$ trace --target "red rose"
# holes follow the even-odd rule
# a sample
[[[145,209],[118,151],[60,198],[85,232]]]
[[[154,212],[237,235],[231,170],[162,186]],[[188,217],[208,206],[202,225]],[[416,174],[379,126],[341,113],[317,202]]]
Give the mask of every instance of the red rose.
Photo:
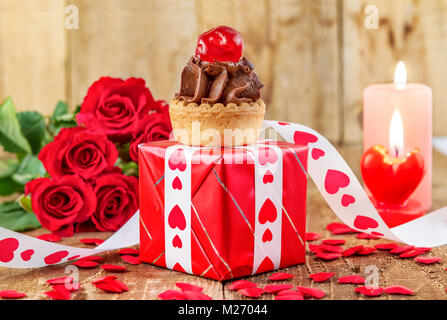
[[[138,179],[134,177],[130,177],[123,174],[112,171],[111,172],[103,175],[96,179],[94,190],[97,200],[97,207],[91,218],[91,220],[97,229],[101,231],[116,231],[139,209],[138,200],[139,188]]]
[[[32,208],[42,226],[49,230],[62,236],[69,236],[73,235],[73,225],[88,220],[92,215],[96,208],[96,198],[91,187],[76,175],[66,175],[60,179],[54,180],[47,178],[42,178],[33,180],[26,184],[26,193],[31,193]]]
[[[106,168],[115,164],[118,157],[118,152],[115,146],[104,134],[86,129],[82,127],[76,127],[74,128],[63,128],[53,141],[45,146],[39,154],[39,158],[42,162],[45,168],[52,178],[57,179],[68,174],[77,174],[85,179],[91,179],[97,175]]]
[[[137,162],[138,160],[138,145],[145,142],[164,140],[169,139],[170,132],[172,131],[172,128],[169,115],[169,106],[163,103],[161,107],[159,112],[155,112],[145,117],[140,123],[138,129],[134,132],[132,141],[130,145],[129,151],[131,159]]]
[[[122,143],[128,142],[134,131],[138,128],[139,120],[143,118],[148,114],[150,110],[156,110],[158,106],[151,93],[145,85],[145,81],[140,78],[130,78],[124,81],[118,78],[102,77],[91,85],[85,98],[82,104],[80,112],[77,116],[78,125],[83,124],[88,128],[94,130],[101,131],[114,141]]]

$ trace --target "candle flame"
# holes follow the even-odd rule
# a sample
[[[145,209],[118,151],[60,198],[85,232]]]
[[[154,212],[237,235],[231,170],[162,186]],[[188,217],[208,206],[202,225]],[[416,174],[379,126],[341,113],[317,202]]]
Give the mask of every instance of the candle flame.
[[[397,65],[396,66],[394,76],[394,85],[395,83],[397,89],[403,89],[405,86],[407,82],[407,74],[405,65],[403,61],[399,61]]]
[[[396,158],[403,155],[404,136],[404,132],[402,119],[399,110],[395,110],[392,116],[389,131],[389,141],[391,153]]]

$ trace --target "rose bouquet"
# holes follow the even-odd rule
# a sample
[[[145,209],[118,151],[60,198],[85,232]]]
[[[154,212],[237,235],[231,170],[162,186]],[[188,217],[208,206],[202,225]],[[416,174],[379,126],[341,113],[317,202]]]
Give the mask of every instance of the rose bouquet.
[[[91,85],[81,105],[76,108],[75,112],[70,113],[67,105],[62,102],[58,103],[52,116],[46,118],[36,112],[24,112],[16,113],[12,100],[8,98],[0,107],[0,143],[6,152],[15,153],[16,157],[0,161],[0,195],[25,193],[16,200],[0,204],[0,226],[20,231],[41,226],[61,236],[71,236],[74,232],[93,231],[114,231],[120,228],[138,208],[137,148],[139,143],[168,139],[171,129],[167,103],[161,100],[155,100],[143,79],[136,78],[122,79],[107,77],[102,77]]]

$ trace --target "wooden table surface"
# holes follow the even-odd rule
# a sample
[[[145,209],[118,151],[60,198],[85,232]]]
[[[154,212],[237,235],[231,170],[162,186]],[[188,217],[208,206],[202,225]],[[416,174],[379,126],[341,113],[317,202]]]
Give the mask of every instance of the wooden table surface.
[[[427,255],[442,257],[442,262],[432,265],[422,265],[411,259],[402,259],[380,251],[368,256],[353,256],[332,261],[322,261],[309,254],[304,264],[280,270],[294,274],[295,278],[282,282],[296,285],[316,287],[326,292],[326,299],[447,299],[447,294],[444,290],[447,286],[447,246],[432,249]],[[146,264],[130,265],[122,261],[116,252],[100,254],[106,263],[128,266],[128,272],[115,274],[129,286],[129,292],[119,294],[103,292],[92,285],[91,281],[106,274],[99,266],[93,269],[79,269],[79,280],[82,288],[72,294],[72,299],[157,299],[158,294],[168,289],[176,289],[175,282],[188,282],[204,287],[204,292],[214,299],[243,299],[244,297],[237,293],[227,289],[230,281],[222,283],[161,268]],[[27,293],[27,299],[49,299],[42,293],[52,289],[46,282],[47,279],[69,275],[65,273],[66,264],[36,269],[10,269],[0,268],[0,290],[13,289]],[[323,238],[342,238],[347,240],[345,247],[360,245],[371,246],[389,241],[383,240],[358,240],[355,235],[345,235],[333,236],[324,228],[328,223],[338,221],[313,184],[309,180],[308,197],[307,231],[323,233]],[[404,285],[416,291],[414,296],[383,295],[376,298],[366,298],[354,292],[356,286],[348,284],[341,285],[336,282],[337,278],[344,275],[359,274],[366,277],[365,268],[372,265],[379,269],[379,285],[383,287],[395,284]],[[433,209],[447,205],[447,158],[434,150],[434,156]],[[358,167],[361,151],[359,147],[344,147],[339,150],[359,177]],[[111,233],[83,233],[62,240],[61,244],[89,247],[78,242],[82,238],[99,238],[106,239]],[[318,272],[334,272],[336,275],[325,283],[314,283],[309,279],[309,275]],[[263,286],[269,283],[268,277],[272,272],[245,278]],[[26,233],[33,236],[48,232],[43,228]],[[272,299],[274,295],[264,294],[262,299]]]

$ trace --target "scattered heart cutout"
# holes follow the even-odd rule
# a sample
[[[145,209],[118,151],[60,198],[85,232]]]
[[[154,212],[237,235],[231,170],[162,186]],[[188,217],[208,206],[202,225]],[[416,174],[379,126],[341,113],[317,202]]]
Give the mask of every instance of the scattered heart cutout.
[[[329,169],[326,174],[325,181],[325,190],[330,194],[335,194],[340,190],[338,189],[343,188],[349,185],[350,181],[349,176],[342,172],[337,170]]]
[[[263,183],[265,184],[272,183],[274,181],[274,177],[270,170],[267,170],[263,177]]]
[[[20,254],[23,261],[29,261],[34,253],[34,250],[33,249],[29,249],[24,251]]]
[[[184,230],[186,227],[186,222],[185,217],[182,211],[178,205],[175,205],[171,211],[169,215],[168,220],[169,226],[174,230],[177,226],[180,230]]]
[[[312,157],[314,160],[318,160],[319,158],[324,156],[325,154],[326,153],[322,150],[318,148],[313,148],[312,151]]]
[[[173,239],[172,243],[173,247],[178,248],[180,248],[181,250],[182,246],[182,242],[179,236],[177,234]]]
[[[169,166],[170,169],[173,170],[177,169],[181,171],[184,171],[186,168],[186,158],[183,149],[176,149],[171,155],[168,162]]]
[[[369,228],[377,228],[378,226],[378,222],[375,220],[369,217],[361,215],[358,215],[355,220],[354,222],[354,226],[359,229],[364,230],[368,229]]]
[[[271,148],[265,147],[261,148],[259,148],[258,153],[258,158],[260,165],[264,165],[268,163],[274,164],[277,161],[278,157],[275,150]]]
[[[344,194],[341,201],[343,207],[346,207],[355,202],[355,198],[352,196],[348,194]]]
[[[45,263],[48,264],[54,264],[59,262],[69,254],[69,252],[64,250],[62,251],[58,251],[49,255],[44,258]]]
[[[262,237],[262,241],[265,242],[263,243],[271,241],[273,239],[273,235],[271,231],[267,228],[264,233]]]
[[[18,240],[14,238],[7,238],[0,241],[0,261],[5,263],[11,261],[14,257],[14,251],[18,248],[19,244]]]
[[[180,179],[178,178],[180,177],[176,177],[173,181],[172,184],[172,188],[174,189],[181,190],[182,188],[182,184]]]
[[[300,131],[296,131],[294,134],[294,143],[300,145],[307,145],[310,143],[315,143],[318,139],[315,135],[305,132]]]
[[[267,222],[273,222],[276,220],[277,216],[277,210],[275,206],[271,200],[267,199],[262,206],[259,215],[258,219],[261,224],[265,224]]]

